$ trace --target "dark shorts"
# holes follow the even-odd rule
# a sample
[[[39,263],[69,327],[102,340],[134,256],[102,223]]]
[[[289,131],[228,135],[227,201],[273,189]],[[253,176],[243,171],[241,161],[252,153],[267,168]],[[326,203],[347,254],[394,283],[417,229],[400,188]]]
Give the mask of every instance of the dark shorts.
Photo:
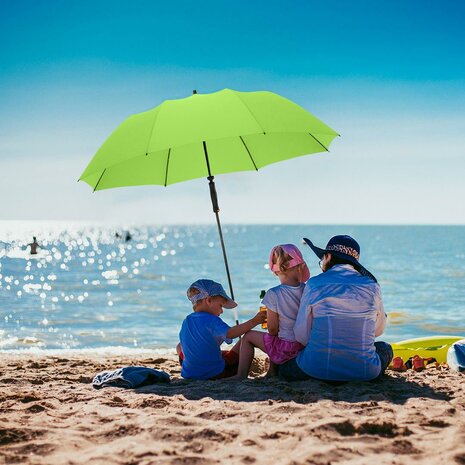
[[[390,344],[380,341],[374,343],[376,351],[380,359],[381,363],[381,371],[379,377],[383,376],[386,369],[387,369],[393,358],[393,350]]]
[[[284,379],[287,381],[299,381],[311,379],[315,379],[300,369],[296,361],[296,358],[293,358],[278,367],[278,371],[279,377]]]
[[[300,369],[295,358],[279,366],[279,376],[288,381],[299,381],[311,379],[315,379]],[[391,345],[385,342],[380,341],[375,343],[375,349],[381,361],[381,370],[380,374],[376,379],[380,378],[382,376],[389,365],[393,357],[393,351]],[[334,381],[333,383],[342,383],[339,381]],[[321,381],[327,381],[326,379]]]
[[[227,351],[222,351],[221,353],[222,357],[225,362],[225,367],[223,371],[219,374],[210,379],[219,379],[228,378],[236,375],[238,370],[239,357],[238,353],[231,350]],[[179,361],[182,366],[182,364],[184,359],[184,355],[182,350],[179,355]]]

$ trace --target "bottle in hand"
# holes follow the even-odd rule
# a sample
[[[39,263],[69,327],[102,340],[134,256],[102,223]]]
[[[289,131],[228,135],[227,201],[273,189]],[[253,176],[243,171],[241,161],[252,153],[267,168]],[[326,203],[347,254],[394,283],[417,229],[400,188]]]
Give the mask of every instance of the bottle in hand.
[[[259,311],[262,312],[267,312],[267,308],[262,302],[259,308]],[[264,297],[266,293],[265,289],[264,291],[263,289],[260,294],[260,299],[262,300]],[[262,329],[267,329],[267,323],[265,320],[265,322],[261,324]]]

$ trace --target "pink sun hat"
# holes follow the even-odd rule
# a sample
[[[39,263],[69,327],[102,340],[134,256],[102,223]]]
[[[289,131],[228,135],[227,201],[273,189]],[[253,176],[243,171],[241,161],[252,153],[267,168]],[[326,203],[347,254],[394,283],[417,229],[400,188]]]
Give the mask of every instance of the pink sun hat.
[[[277,247],[281,247],[285,253],[291,257],[291,259],[288,263],[288,268],[292,268],[298,265],[303,264],[299,277],[299,281],[304,284],[310,277],[310,272],[307,265],[303,258],[302,254],[298,248],[293,244],[282,244],[277,246],[276,246],[271,250],[269,260],[269,264],[270,270],[274,273],[280,271],[277,264],[273,264],[273,256],[275,251]]]

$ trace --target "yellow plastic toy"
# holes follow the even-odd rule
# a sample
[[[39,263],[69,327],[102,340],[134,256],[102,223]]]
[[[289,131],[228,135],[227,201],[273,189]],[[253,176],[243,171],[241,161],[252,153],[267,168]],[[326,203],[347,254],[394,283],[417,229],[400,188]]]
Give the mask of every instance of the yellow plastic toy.
[[[394,352],[394,357],[400,356],[405,361],[414,356],[414,355],[418,355],[423,358],[434,357],[438,363],[445,363],[447,360],[447,352],[450,346],[457,341],[465,338],[464,336],[431,336],[433,337],[418,338],[406,340],[391,344]]]

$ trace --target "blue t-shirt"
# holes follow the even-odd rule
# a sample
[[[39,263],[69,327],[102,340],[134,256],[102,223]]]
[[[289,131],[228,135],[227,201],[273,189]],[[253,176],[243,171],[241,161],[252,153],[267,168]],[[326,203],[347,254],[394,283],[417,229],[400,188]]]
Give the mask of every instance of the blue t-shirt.
[[[179,335],[184,358],[180,375],[184,378],[202,380],[211,378],[223,372],[225,366],[220,347],[223,342],[231,343],[232,339],[227,338],[226,333],[230,328],[220,317],[204,312],[194,312],[187,316],[183,322]]]

